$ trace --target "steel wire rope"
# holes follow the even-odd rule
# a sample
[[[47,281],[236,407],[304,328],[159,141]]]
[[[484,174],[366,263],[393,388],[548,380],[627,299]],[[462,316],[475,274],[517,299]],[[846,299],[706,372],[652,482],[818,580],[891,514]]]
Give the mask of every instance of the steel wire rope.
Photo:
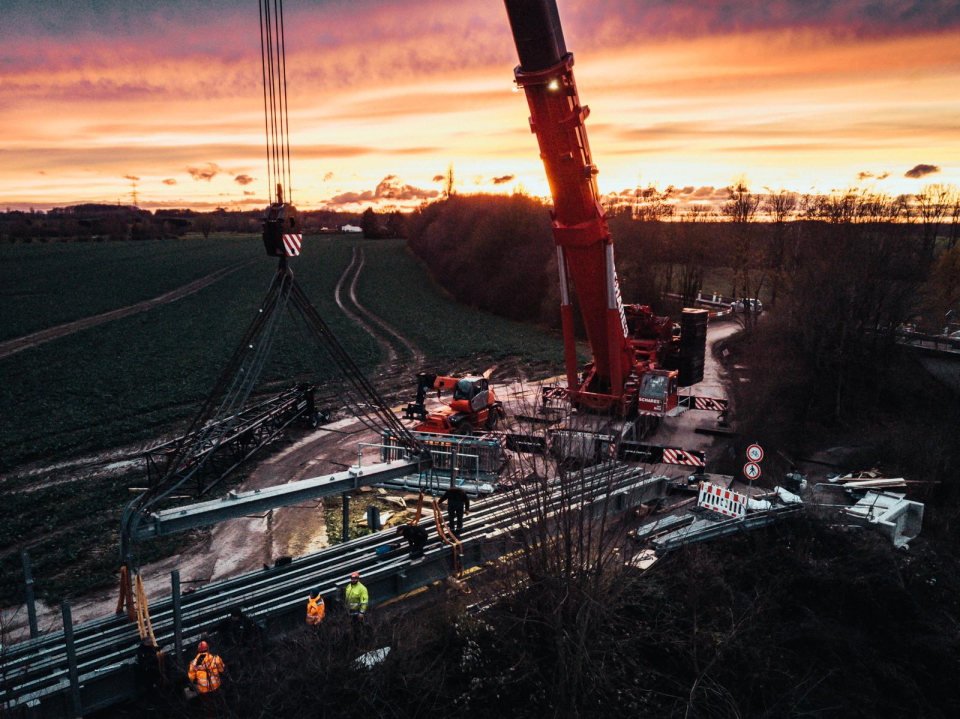
[[[181,449],[172,456],[165,475],[156,485],[145,492],[127,507],[121,519],[121,553],[124,560],[129,560],[132,566],[136,563],[133,554],[133,533],[145,512],[180,488],[198,472],[236,422],[237,413],[228,414],[224,422],[223,412],[245,405],[266,363],[274,342],[279,319],[286,308],[293,282],[293,275],[282,260],[269,292],[267,300],[244,336],[244,342],[234,354],[229,364],[181,443]],[[220,432],[201,459],[190,467],[190,471],[178,477],[177,474],[185,460],[193,454],[196,447],[206,442],[211,430],[220,422]],[[213,419],[209,419],[209,408],[216,397],[222,396],[229,372],[233,372],[233,380]],[[244,350],[258,337],[248,373],[243,371]],[[198,434],[190,442],[190,434],[203,417],[205,422]],[[198,486],[200,496],[218,483],[214,482],[206,487]],[[240,375],[244,375],[239,388],[235,386]],[[236,360],[239,355],[241,359],[238,369]]]
[[[275,13],[279,5],[279,30],[280,36],[279,53],[282,75],[282,105],[281,110],[286,153],[286,197],[288,202],[292,203],[292,177],[290,157],[290,143],[288,97],[286,70],[285,47],[285,38],[283,14],[283,0],[275,0]]]
[[[243,371],[248,354],[245,350],[254,342],[262,351],[266,342],[260,342],[261,338],[272,333],[271,327],[277,316],[276,308],[284,286],[291,284],[283,282],[285,273],[278,271],[268,291],[268,295],[221,375],[200,411],[195,417],[177,450],[169,458],[164,476],[157,484],[142,495],[136,505],[138,512],[166,497],[182,485],[202,465],[202,461],[192,468],[190,473],[181,477],[175,482],[171,481],[195,448],[206,441],[211,430],[218,421],[222,423],[221,439],[234,423],[222,420],[223,410],[230,395],[238,393],[237,382],[241,376],[252,377],[254,373]],[[257,375],[262,369],[264,361],[258,361],[252,365]],[[211,411],[217,399],[221,399],[218,411]]]
[[[266,66],[264,32],[263,3],[258,1],[258,8],[260,23],[261,57],[262,78],[263,82],[264,110],[265,136],[265,143],[268,177],[268,198],[272,196],[273,191],[272,172],[270,157],[270,149],[269,114],[267,100],[267,87]]]
[[[305,313],[301,309],[301,317],[307,330],[332,361],[336,364],[342,378],[346,380],[342,387],[346,390],[341,397],[350,408],[355,417],[366,427],[376,433],[381,433],[387,428],[383,423],[379,424],[369,418],[370,406],[374,409],[376,415],[376,402],[365,396],[362,391],[357,388],[351,379],[349,366],[330,344],[327,338],[332,336],[328,329],[319,329],[312,324]]]
[[[260,28],[262,74],[264,85],[265,134],[267,143],[268,181],[269,196],[273,197],[274,192],[286,185],[286,201],[290,202],[292,198],[292,176],[289,125],[289,108],[285,50],[285,33],[282,0],[274,0],[272,10],[269,0],[259,0],[258,5]],[[276,192],[276,201],[281,202],[280,192]]]
[[[363,405],[367,403],[364,397],[355,395],[356,391],[348,381],[345,376],[342,368],[323,341],[311,327],[302,313],[294,314],[294,309],[290,307],[289,311],[301,333],[316,344],[336,366],[341,380],[337,385],[338,399],[344,403],[350,411],[366,428],[378,433],[383,429],[366,418],[367,411],[363,410]]]
[[[189,440],[212,414],[215,401],[220,397],[226,386],[229,378],[235,376],[243,362],[243,349],[261,332],[266,317],[264,311],[274,304],[277,288],[277,279],[276,275],[257,315],[247,328],[237,348],[232,355],[213,388],[205,400],[200,410],[194,417],[187,431],[178,442],[174,451],[168,456],[161,479],[151,488],[138,497],[131,506],[139,507],[159,492],[172,474],[183,461],[192,444]]]
[[[272,177],[279,185],[282,180],[278,149],[277,106],[273,35],[271,19],[271,10],[269,0],[261,0],[260,7],[262,8],[261,19],[262,62],[265,68],[264,72],[269,86],[269,107],[266,118],[270,129],[267,137],[269,158],[268,165],[272,165]],[[273,197],[276,188],[271,186],[268,193],[268,197]],[[268,175],[271,174],[268,168]]]
[[[294,295],[296,299],[295,306],[303,313],[308,325],[315,334],[331,351],[331,356],[357,390],[372,406],[374,413],[381,422],[383,427],[391,429],[397,433],[399,441],[411,451],[419,451],[422,447],[391,410],[375,388],[341,345],[307,297],[294,278]]]
[[[269,357],[276,338],[276,332],[290,296],[289,289],[292,283],[292,273],[288,270],[282,274],[280,291],[264,323],[265,327],[258,337],[252,340],[254,350],[250,356],[250,362],[246,369],[242,365],[236,374],[229,390],[224,396],[216,413],[201,430],[192,447],[205,443],[214,430],[218,430],[209,451],[205,453],[202,459],[191,467],[191,471],[147,504],[145,508],[151,506],[164,498],[181,486],[201,468],[214,450],[222,443],[223,438],[236,423],[239,409],[245,406]],[[201,488],[200,495],[210,488]],[[246,344],[246,349],[250,349],[250,344]]]

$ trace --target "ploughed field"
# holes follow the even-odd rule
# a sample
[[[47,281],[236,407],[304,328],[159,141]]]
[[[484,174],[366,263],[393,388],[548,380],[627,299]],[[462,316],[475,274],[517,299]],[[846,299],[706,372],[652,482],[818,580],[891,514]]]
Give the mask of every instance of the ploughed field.
[[[68,461],[116,447],[147,447],[178,432],[198,410],[265,296],[278,262],[264,254],[259,236],[213,235],[208,239],[88,244],[13,245],[0,247],[5,306],[1,337],[8,339],[151,299],[225,268],[239,269],[184,298],[27,348],[0,361],[0,467],[0,574],[8,579],[0,589],[0,605],[20,601],[19,550],[30,549],[40,595],[57,596],[110,580],[115,570],[116,536],[120,509],[135,496],[127,488],[144,484],[143,469],[132,467],[107,473],[85,472]],[[468,359],[480,355],[485,361],[514,356],[533,361],[558,362],[563,354],[558,336],[456,304],[436,287],[419,261],[407,254],[404,241],[366,241],[344,236],[306,237],[302,256],[291,260],[296,277],[336,336],[364,370],[395,386],[402,381],[412,399],[418,367],[405,366],[390,374],[373,373],[387,359],[383,346],[349,319],[334,302],[334,289],[358,245],[364,248],[365,264],[355,291],[365,308],[385,320],[424,353],[433,371],[472,366]],[[323,382],[336,377],[330,362],[288,315],[260,383],[265,390],[278,390],[299,381]],[[68,463],[55,474],[26,469]],[[321,389],[320,402],[335,402],[335,397]],[[397,387],[379,387],[397,397]]]

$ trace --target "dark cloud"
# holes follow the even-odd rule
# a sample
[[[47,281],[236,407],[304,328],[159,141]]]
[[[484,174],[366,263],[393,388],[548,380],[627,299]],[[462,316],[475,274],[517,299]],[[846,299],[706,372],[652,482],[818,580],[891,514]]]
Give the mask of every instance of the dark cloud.
[[[243,195],[246,196],[252,196],[256,195],[256,192],[254,191],[243,191]]]
[[[432,179],[433,182],[441,182],[445,180],[445,175],[439,174],[440,175],[435,175]]]
[[[890,175],[889,171],[878,174],[868,171],[864,171],[857,174],[857,179],[859,180],[874,179],[880,181],[887,179]]]
[[[940,172],[940,167],[935,165],[927,164],[919,164],[904,173],[904,177],[915,179]]]
[[[163,184],[168,185],[176,185],[178,184],[176,179],[172,178],[167,178],[162,181]]]
[[[494,185],[499,185],[507,183],[511,181],[515,178],[515,175],[511,174],[509,175],[505,175],[493,178],[492,181]]]
[[[207,163],[205,169],[201,169],[193,167],[188,167],[187,171],[195,181],[205,180],[205,181],[209,182],[218,174],[223,171],[220,167],[214,163]]]
[[[609,27],[617,27],[623,42],[635,41],[638,34],[645,36],[697,36],[806,27],[826,29],[833,33],[848,33],[860,36],[897,36],[920,31],[940,31],[960,25],[960,7],[955,0],[799,0],[756,0],[736,3],[724,2],[697,3],[674,0],[647,0],[641,3],[626,3],[621,0],[575,0],[564,7],[563,22],[598,41],[609,37]]]
[[[239,174],[234,177],[234,181],[243,186],[247,185],[253,182],[254,178],[246,174]]]
[[[373,191],[365,191],[360,193],[352,192],[343,193],[327,200],[326,205],[342,205],[360,203],[378,203],[384,200],[403,201],[431,199],[440,195],[437,190],[427,190],[404,184],[396,175],[388,175],[382,180]]]
[[[47,174],[46,171],[42,170],[39,170],[37,174],[41,175],[45,175]]]
[[[373,192],[369,191],[362,192],[364,193],[347,192],[327,200],[326,204],[331,205],[341,205],[365,202],[369,202],[376,199]]]
[[[124,175],[123,178],[128,180],[135,181],[139,181],[140,177],[135,176],[131,175]]]
[[[328,172],[323,176],[323,181],[325,182],[329,181],[334,178],[334,173],[332,172]]]

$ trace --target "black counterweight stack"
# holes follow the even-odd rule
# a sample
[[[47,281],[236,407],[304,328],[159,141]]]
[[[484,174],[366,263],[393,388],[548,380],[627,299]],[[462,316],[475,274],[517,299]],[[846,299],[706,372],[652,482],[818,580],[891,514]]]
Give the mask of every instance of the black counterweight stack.
[[[690,386],[703,381],[706,346],[707,327],[709,315],[708,310],[685,308],[682,313],[681,328],[679,370],[678,382],[680,386]]]

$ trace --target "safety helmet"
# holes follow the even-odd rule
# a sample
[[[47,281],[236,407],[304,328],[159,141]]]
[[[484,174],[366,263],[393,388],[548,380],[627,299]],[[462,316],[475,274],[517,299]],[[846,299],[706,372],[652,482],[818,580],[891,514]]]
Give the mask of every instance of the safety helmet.
[[[198,645],[198,651],[200,652],[204,652],[208,651],[209,647],[207,642],[205,641],[200,641]]]
[[[358,572],[353,572],[350,576],[351,580],[359,580],[360,576]]]
[[[319,588],[315,588],[310,591],[310,596],[313,597],[318,597],[320,596],[320,592]]]

